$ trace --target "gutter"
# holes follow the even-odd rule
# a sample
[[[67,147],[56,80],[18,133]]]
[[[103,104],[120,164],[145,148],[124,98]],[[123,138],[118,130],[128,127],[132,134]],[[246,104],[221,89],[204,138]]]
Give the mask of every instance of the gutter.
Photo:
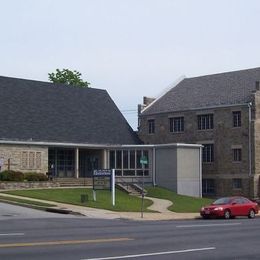
[[[141,114],[145,111],[144,110],[141,112],[139,116],[141,117],[150,116],[161,114],[177,113],[184,112],[197,111],[201,110],[205,110],[221,108],[225,108],[241,106],[249,106],[247,105],[251,103],[239,103],[239,104],[221,105],[212,106],[196,108],[192,108],[181,110],[172,110],[160,112],[152,113],[148,113],[143,115]]]
[[[0,138],[0,144],[22,145],[36,145],[40,146],[59,147],[67,147],[88,148],[96,148],[103,149],[108,148],[106,149],[126,148],[150,148],[171,147],[191,147],[198,148],[202,146],[199,144],[191,144],[179,143],[159,144],[154,145],[150,144],[146,144],[142,145],[143,144],[119,145],[98,144],[90,144],[74,143],[48,142],[27,141],[21,141],[1,140]]]
[[[252,111],[251,113],[252,103],[250,103],[252,102],[248,103],[248,131],[248,150],[249,166],[249,176],[253,175],[252,174],[252,159],[251,142],[251,120],[252,122],[251,117]]]
[[[199,197],[203,198],[202,197],[202,146],[200,147],[199,158],[199,184],[200,182],[199,187]]]

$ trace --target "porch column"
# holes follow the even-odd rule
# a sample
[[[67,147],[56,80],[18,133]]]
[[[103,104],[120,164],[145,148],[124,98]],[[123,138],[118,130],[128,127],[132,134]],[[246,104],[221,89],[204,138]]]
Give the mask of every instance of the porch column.
[[[79,150],[77,147],[75,150],[75,178],[79,178]]]
[[[105,149],[103,150],[102,167],[103,169],[107,169],[108,168],[107,157],[107,150]]]

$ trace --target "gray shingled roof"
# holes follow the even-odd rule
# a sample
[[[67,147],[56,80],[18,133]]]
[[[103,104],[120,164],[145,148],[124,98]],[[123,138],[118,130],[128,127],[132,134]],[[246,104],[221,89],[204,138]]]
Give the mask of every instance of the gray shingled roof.
[[[250,102],[252,93],[255,89],[255,82],[260,80],[260,68],[251,69],[217,74],[190,78],[186,78],[160,98],[153,103],[150,107],[143,111],[142,115],[147,115],[165,112],[176,111],[181,111],[199,108],[212,107],[222,105],[228,105],[245,103]]]
[[[134,144],[139,143],[136,133],[131,128],[109,95],[105,90],[90,88],[82,88],[29,80],[20,79],[5,77],[0,77],[0,118],[1,122],[0,133],[0,140],[13,140],[24,141],[29,140],[34,141],[57,142],[81,143],[88,144]]]

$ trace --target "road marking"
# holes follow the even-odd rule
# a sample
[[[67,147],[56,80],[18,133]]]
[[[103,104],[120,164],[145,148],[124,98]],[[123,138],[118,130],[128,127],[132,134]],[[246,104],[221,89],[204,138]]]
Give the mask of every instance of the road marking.
[[[23,233],[0,233],[0,236],[22,236],[26,234]]]
[[[240,225],[243,223],[224,223],[222,224],[206,224],[190,225],[179,225],[175,227],[178,228],[182,228],[197,227],[208,227],[223,226],[229,226]]]
[[[152,253],[138,254],[132,255],[114,256],[110,257],[96,258],[80,259],[83,260],[107,260],[118,259],[131,258],[144,257],[151,256],[164,255],[173,254],[186,253],[200,251],[204,251],[217,249],[214,247],[209,247],[207,248],[203,248],[189,249],[173,251],[169,251],[159,252]]]
[[[0,244],[0,248],[5,248],[20,247],[24,247],[43,246],[64,245],[82,244],[93,243],[98,243],[115,242],[130,241],[134,239],[128,238],[110,238],[106,239],[102,239],[84,240],[74,240],[56,241],[51,241],[33,242],[18,243]]]

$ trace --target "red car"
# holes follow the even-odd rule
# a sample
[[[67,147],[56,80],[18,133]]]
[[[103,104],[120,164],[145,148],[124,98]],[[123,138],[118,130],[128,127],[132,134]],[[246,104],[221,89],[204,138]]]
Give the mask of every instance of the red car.
[[[217,217],[223,217],[226,219],[233,218],[237,216],[248,216],[248,218],[253,218],[256,216],[254,215],[258,213],[258,204],[244,197],[226,197],[215,200],[212,204],[208,206],[202,207],[200,211],[200,215],[204,218]]]

